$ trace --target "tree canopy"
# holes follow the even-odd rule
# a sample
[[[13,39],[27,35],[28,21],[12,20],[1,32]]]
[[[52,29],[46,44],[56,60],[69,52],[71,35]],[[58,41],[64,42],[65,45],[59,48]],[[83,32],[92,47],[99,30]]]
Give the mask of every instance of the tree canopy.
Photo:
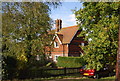
[[[118,18],[119,14],[118,12],[118,8],[120,5],[120,3],[118,2],[84,2],[83,4],[83,8],[75,12],[78,23],[80,27],[80,29],[82,29],[80,36],[85,36],[85,40],[89,41],[88,42],[88,45],[83,47],[83,49],[85,53],[83,57],[88,63],[87,67],[90,68],[92,67],[93,68],[98,70],[106,65],[110,65],[114,66],[116,63],[116,59],[118,44]]]
[[[60,2],[54,2],[50,3],[46,2],[3,2],[2,5],[2,54],[4,59],[3,64],[3,71],[5,77],[9,77],[9,78],[17,76],[20,74],[20,70],[27,69],[25,68],[30,66],[34,67],[35,65],[35,64],[40,67],[45,66],[46,62],[45,53],[45,48],[46,46],[50,46],[50,44],[52,37],[49,33],[51,30],[53,22],[49,15],[50,15],[50,10],[51,6],[56,7],[58,6]],[[36,56],[39,56],[39,62],[37,61],[36,60]],[[15,63],[8,62],[11,60],[15,61]],[[13,66],[13,64],[14,63],[15,66],[16,67],[10,67],[8,66]],[[14,70],[16,72],[13,72],[13,68]],[[34,63],[35,62],[37,63]]]
[[[30,57],[32,55],[37,55],[44,54],[44,46],[50,44],[50,40],[51,38],[49,34],[48,36],[48,31],[52,30],[51,29],[52,20],[51,19],[49,16],[50,12],[50,8],[49,7],[47,2],[47,4],[40,2],[23,2],[25,3],[19,2],[15,2],[11,3],[3,3],[2,6],[2,25],[3,29],[2,27],[3,44],[3,53],[6,54],[16,56],[20,59],[26,59],[26,62]]]

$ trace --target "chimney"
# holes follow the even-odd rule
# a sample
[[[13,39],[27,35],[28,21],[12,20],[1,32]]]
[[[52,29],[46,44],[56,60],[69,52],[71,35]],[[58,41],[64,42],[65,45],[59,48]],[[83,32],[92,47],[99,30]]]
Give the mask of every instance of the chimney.
[[[56,21],[55,19],[56,25],[56,32],[59,32],[62,27],[62,20],[61,19],[57,19]]]

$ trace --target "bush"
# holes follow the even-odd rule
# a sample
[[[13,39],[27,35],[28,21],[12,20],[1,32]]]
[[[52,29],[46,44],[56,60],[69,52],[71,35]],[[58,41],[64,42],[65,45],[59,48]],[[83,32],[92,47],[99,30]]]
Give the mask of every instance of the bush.
[[[11,79],[17,77],[17,68],[16,70],[17,66],[17,62],[16,58],[9,56],[5,56],[7,57],[3,56],[2,68],[3,72],[3,79]]]
[[[58,59],[57,66],[60,67],[68,67],[66,68],[73,67],[80,67],[86,64],[86,63],[82,57],[58,57]]]
[[[2,64],[2,79],[5,80],[11,80],[15,78],[18,79],[34,78],[41,77],[45,77],[50,75],[51,74],[44,71],[43,70],[43,69],[55,67],[54,63],[53,63],[47,59],[46,58],[46,57],[42,55],[38,58],[40,58],[40,60],[36,60],[36,56],[31,56],[31,59],[30,57],[29,61],[26,62],[26,61],[19,59],[18,59],[14,56],[1,56],[3,57]]]

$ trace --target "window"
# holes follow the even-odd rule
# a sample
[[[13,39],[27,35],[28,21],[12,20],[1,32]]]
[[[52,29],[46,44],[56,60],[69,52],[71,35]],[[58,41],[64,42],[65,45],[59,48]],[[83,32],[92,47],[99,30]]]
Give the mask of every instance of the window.
[[[81,46],[84,46],[86,44],[82,43],[81,42]]]
[[[54,47],[57,48],[59,47],[58,42],[54,42]]]
[[[49,56],[49,58],[52,58],[52,56]]]
[[[54,61],[58,61],[57,60],[60,55],[55,55],[54,60]]]

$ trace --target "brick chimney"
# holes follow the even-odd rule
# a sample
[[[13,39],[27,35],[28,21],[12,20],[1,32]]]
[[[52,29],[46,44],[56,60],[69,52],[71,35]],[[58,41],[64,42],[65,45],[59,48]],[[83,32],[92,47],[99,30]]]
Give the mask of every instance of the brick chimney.
[[[62,27],[62,20],[61,19],[57,19],[56,21],[55,19],[56,25],[56,32],[59,32]]]

